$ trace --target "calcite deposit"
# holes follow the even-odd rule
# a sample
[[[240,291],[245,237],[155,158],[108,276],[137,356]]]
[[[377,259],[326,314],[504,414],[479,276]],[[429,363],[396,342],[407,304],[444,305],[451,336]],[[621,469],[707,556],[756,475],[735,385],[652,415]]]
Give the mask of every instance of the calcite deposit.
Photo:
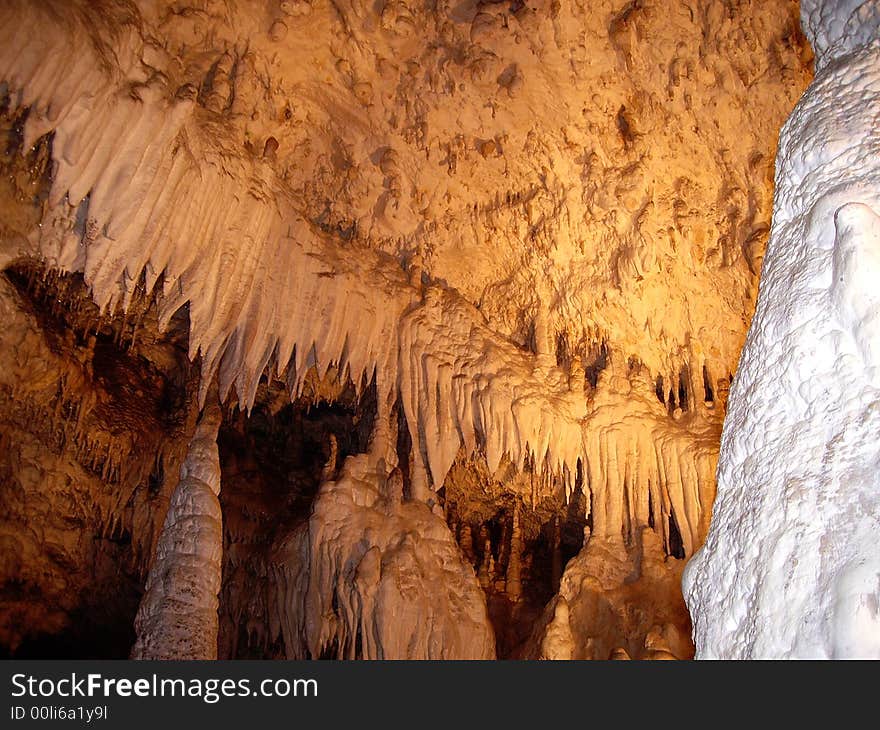
[[[816,52],[816,77],[785,124],[779,143],[773,223],[756,311],[731,393],[718,473],[718,497],[707,543],[688,567],[685,588],[694,621],[697,652],[701,657],[776,658],[880,658],[880,562],[877,551],[880,517],[878,490],[878,302],[876,282],[880,267],[880,166],[876,154],[880,83],[878,37],[880,6],[875,2],[801,2],[803,25]]]
[[[773,200],[773,166],[778,130],[812,77],[812,58],[794,1],[432,2],[219,1],[10,0],[0,5],[0,109],[5,137],[0,185],[0,303],[3,313],[0,389],[0,642],[9,655],[86,655],[90,633],[77,622],[97,581],[124,575],[127,587],[112,603],[121,636],[102,655],[281,658],[691,657],[693,650],[679,577],[709,530],[722,419],[757,293]],[[190,645],[174,632],[198,623]],[[210,480],[191,471],[207,457]],[[862,310],[842,292],[840,305]]]
[[[218,597],[221,582],[222,520],[219,496],[221,478],[217,437],[221,420],[220,408],[214,401],[204,408],[180,470],[180,479],[172,494],[135,624],[137,641],[132,651],[132,659],[217,659]]]

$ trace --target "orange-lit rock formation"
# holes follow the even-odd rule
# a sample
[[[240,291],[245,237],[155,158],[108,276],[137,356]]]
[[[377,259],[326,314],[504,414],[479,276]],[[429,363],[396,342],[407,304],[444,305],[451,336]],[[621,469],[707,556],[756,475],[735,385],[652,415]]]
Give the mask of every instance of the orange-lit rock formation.
[[[706,537],[726,395],[753,308],[771,210],[773,161],[778,129],[811,76],[795,2],[570,2],[361,3],[185,0],[177,2],[6,2],[0,10],[0,91],[6,135],[0,240],[5,326],[2,432],[6,450],[0,531],[9,542],[0,563],[0,633],[10,654],[65,631],[78,602],[55,597],[87,588],[89,572],[78,567],[74,587],[45,581],[27,564],[89,564],[91,557],[25,527],[45,504],[82,517],[57,528],[71,544],[112,526],[140,551],[129,603],[139,602],[195,419],[215,381],[225,409],[217,436],[223,530],[219,655],[462,656],[526,656],[689,655],[687,616],[678,586],[682,563]],[[89,339],[119,339],[114,356],[128,368],[172,373],[181,390],[174,430],[100,410],[91,394],[111,382]],[[47,464],[70,476],[90,459],[117,479],[93,471],[74,499],[32,470]],[[90,511],[88,493],[104,488],[121,497],[112,517]],[[123,378],[111,388],[117,407],[150,399]],[[388,633],[389,618],[404,613],[414,634],[410,643]],[[72,430],[90,447],[82,453],[46,434]],[[40,425],[19,416],[30,405],[52,416]],[[402,503],[381,503],[388,482],[399,483]],[[28,357],[45,364],[46,383],[38,384]],[[52,311],[70,307],[72,288],[80,298],[75,317]],[[67,343],[59,348],[42,333],[51,325]],[[169,451],[161,469],[134,469]],[[642,622],[621,621],[631,606],[647,615]],[[442,576],[440,588],[419,583],[418,575]],[[168,342],[188,357],[171,362]],[[598,591],[609,610],[589,607]],[[27,560],[9,557],[26,542]],[[12,630],[13,614],[31,628]]]

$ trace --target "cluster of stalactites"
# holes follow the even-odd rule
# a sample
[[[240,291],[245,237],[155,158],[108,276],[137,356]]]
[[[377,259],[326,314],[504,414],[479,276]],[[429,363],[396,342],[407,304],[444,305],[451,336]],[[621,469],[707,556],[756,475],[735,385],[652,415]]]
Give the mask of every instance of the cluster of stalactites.
[[[117,54],[121,68],[112,76],[80,27],[62,28],[34,7],[12,4],[0,10],[0,75],[17,105],[30,109],[25,127],[25,150],[41,135],[53,131],[53,175],[46,218],[34,235],[35,244],[48,263],[66,271],[81,271],[101,311],[126,310],[141,286],[147,295],[159,287],[159,325],[162,330],[184,303],[189,305],[191,359],[201,354],[205,387],[217,374],[223,397],[234,387],[239,402],[251,409],[262,372],[270,361],[288,380],[292,396],[297,395],[311,366],[324,373],[333,363],[356,382],[375,371],[380,378],[394,371],[385,360],[396,337],[395,325],[412,294],[401,271],[374,256],[358,257],[320,240],[311,224],[294,210],[289,195],[266,161],[226,154],[214,128],[208,133],[200,125],[194,99],[171,88],[162,73],[149,76],[139,65],[126,33]],[[28,22],[43,23],[40,40],[16,30]]]
[[[52,130],[54,171],[46,218],[33,238],[46,261],[66,271],[82,271],[94,299],[103,310],[128,307],[139,287],[157,292],[161,329],[184,304],[189,304],[189,354],[202,360],[202,398],[216,375],[222,399],[234,388],[238,401],[250,410],[267,364],[288,381],[292,398],[300,393],[312,367],[322,376],[332,367],[357,384],[376,378],[382,424],[399,396],[413,444],[412,493],[430,503],[459,451],[483,451],[493,472],[504,459],[523,469],[528,463],[561,481],[569,498],[580,473],[590,492],[594,523],[598,529],[622,530],[628,519],[645,520],[652,490],[658,491],[655,509],[674,508],[690,551],[706,506],[707,459],[673,434],[651,433],[654,422],[668,425],[663,413],[651,415],[650,424],[620,436],[602,436],[589,412],[582,366],[556,367],[547,322],[536,322],[538,353],[525,352],[487,327],[481,314],[455,293],[438,286],[422,286],[422,275],[405,275],[397,262],[372,251],[343,246],[326,238],[302,215],[266,160],[228,154],[215,127],[204,130],[191,94],[178,93],[162,74],[148,75],[124,31],[118,52],[118,70],[111,74],[80,28],[60,28],[47,18],[39,44],[17,30],[22,16],[40,12],[26,4],[0,9],[0,74],[21,105],[31,107],[25,131],[28,142]]]
[[[599,391],[586,396],[582,373],[568,372],[553,365],[546,354],[520,351],[481,324],[469,305],[445,290],[427,290],[422,306],[410,310],[401,323],[399,392],[413,443],[413,494],[425,496],[441,485],[462,448],[467,455],[481,449],[493,474],[505,463],[537,473],[543,490],[563,489],[566,503],[579,487],[598,534],[630,533],[635,526],[663,521],[663,535],[669,544],[671,530],[680,532],[685,554],[690,554],[704,535],[714,488],[716,422],[704,419],[672,419],[653,393],[633,390],[628,381],[622,384],[602,379]]]

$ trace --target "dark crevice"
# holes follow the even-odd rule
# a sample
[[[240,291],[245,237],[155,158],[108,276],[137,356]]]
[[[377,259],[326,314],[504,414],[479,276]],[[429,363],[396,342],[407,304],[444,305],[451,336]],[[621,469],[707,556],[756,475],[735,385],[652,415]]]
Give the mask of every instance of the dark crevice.
[[[678,381],[678,405],[683,412],[688,410],[689,397],[688,388],[688,371],[687,367],[683,367],[679,374]]]
[[[658,400],[661,404],[665,405],[664,386],[664,380],[662,376],[657,376],[655,383],[655,394]]]
[[[704,392],[704,401],[708,403],[713,403],[715,399],[714,391],[708,371],[707,367],[704,365],[702,369]]]
[[[668,524],[669,526],[668,555],[677,559],[684,559],[685,555],[683,540],[680,531],[678,522],[676,518],[674,510],[670,509]]]
[[[412,498],[411,470],[412,448],[412,441],[402,403],[398,397],[393,410],[393,417],[396,416],[397,428],[396,453],[398,460],[398,466],[403,478],[403,493],[404,499],[408,500]]]
[[[588,354],[587,363],[585,370],[586,377],[594,388],[597,386],[599,374],[607,367],[609,354],[607,344],[604,340],[599,345],[592,348]]]

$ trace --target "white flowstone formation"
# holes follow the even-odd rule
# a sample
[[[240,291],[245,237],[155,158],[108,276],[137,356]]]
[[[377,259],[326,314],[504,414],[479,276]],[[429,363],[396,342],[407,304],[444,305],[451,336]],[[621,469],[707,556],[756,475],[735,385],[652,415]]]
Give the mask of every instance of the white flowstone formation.
[[[211,402],[204,410],[181,468],[179,483],[173,493],[135,622],[137,640],[130,656],[135,659],[217,659],[218,595],[221,583],[222,533],[222,518],[219,498],[221,474],[217,446],[217,435],[221,420],[220,407]]]
[[[680,579],[683,563],[665,554],[664,547],[654,530],[646,527],[626,542],[620,538],[593,538],[586,536],[584,549],[568,563],[558,593],[548,605],[525,653],[527,658],[544,659],[684,659],[690,656],[689,627],[681,609]]]
[[[880,300],[876,291],[880,275],[880,136],[876,121],[880,106],[880,2],[802,0],[802,24],[816,51],[816,77],[785,125],[779,143],[773,225],[765,258],[757,308],[731,390],[719,461],[718,493],[707,541],[687,567],[683,586],[693,619],[698,658],[880,657],[880,555],[876,549],[880,526],[880,369]]]
[[[287,658],[297,659],[326,657],[344,659],[495,659],[495,639],[486,610],[485,599],[472,568],[462,561],[459,548],[444,520],[433,513],[422,501],[400,502],[394,470],[387,476],[370,464],[369,454],[347,459],[337,480],[323,483],[308,522],[277,545],[271,584],[274,596],[269,633],[282,636]]]

